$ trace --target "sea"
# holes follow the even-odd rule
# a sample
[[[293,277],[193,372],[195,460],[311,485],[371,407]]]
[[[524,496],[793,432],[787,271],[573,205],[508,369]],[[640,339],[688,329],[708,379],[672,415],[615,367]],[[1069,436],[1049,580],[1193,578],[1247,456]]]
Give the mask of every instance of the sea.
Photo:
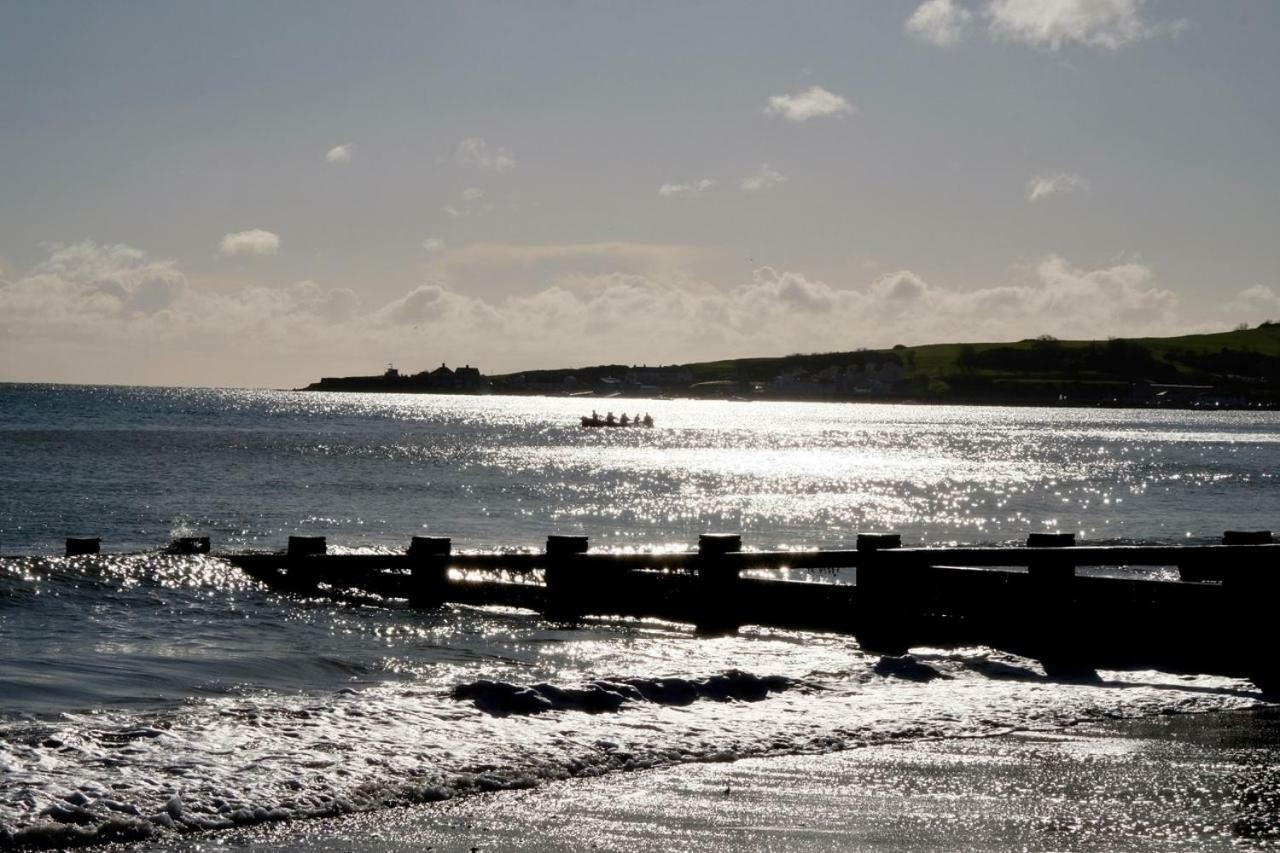
[[[745,549],[849,548],[859,532],[897,532],[906,544],[1017,544],[1033,531],[1073,532],[1081,543],[1214,543],[1225,529],[1280,529],[1280,412],[1037,408],[681,400],[307,393],[288,391],[6,384],[0,395],[0,849],[120,842],[162,848],[269,823],[294,833],[322,818],[542,788],[580,779],[743,759],[787,759],[902,743],[990,738],[1017,732],[1055,732],[1092,722],[1259,708],[1268,702],[1247,680],[1146,671],[1102,672],[1096,680],[1056,681],[1032,662],[987,648],[921,649],[895,661],[863,653],[853,638],[746,626],[737,636],[704,638],[682,625],[642,620],[593,620],[573,629],[518,610],[450,606],[426,613],[394,601],[300,598],[268,589],[217,557],[165,554],[175,536],[210,536],[215,551],[280,549],[293,534],[326,535],[331,552],[392,552],[416,535],[451,536],[455,550],[538,550],[550,534],[582,534],[599,551],[685,551],[705,532],[740,532]],[[578,420],[592,408],[653,416],[653,429],[583,429]],[[61,557],[67,536],[101,536],[99,556]],[[851,575],[782,571],[797,583],[848,583]]]

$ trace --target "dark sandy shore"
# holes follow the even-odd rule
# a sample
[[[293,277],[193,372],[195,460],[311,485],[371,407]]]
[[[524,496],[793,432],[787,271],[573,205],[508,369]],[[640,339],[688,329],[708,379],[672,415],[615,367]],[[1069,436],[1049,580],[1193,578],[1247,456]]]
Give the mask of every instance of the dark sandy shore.
[[[440,804],[208,836],[156,848],[336,851],[484,850],[545,851],[907,851],[1255,850],[1280,848],[1280,708],[1255,711],[1176,716],[981,739],[926,741],[860,748],[832,755],[775,757],[696,765],[547,784],[530,790],[493,793]]]

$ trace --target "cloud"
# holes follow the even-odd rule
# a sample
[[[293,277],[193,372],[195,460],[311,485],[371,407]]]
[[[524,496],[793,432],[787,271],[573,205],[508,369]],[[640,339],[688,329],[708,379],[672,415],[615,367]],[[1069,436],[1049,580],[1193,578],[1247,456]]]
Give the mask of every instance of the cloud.
[[[907,270],[901,270],[881,277],[872,282],[870,289],[871,294],[878,299],[890,303],[899,303],[916,302],[929,293],[929,286],[917,275]]]
[[[952,0],[928,0],[919,6],[906,22],[904,26],[906,33],[918,39],[942,47],[958,44],[962,39],[969,20],[973,17],[972,13]]]
[[[449,205],[442,208],[445,213],[454,218],[462,218],[487,214],[494,209],[493,205],[484,201],[485,193],[482,189],[475,187],[467,187],[460,193],[461,205]]]
[[[1139,333],[1155,329],[1170,328],[1177,324],[1176,310],[1181,302],[1173,292],[1150,285],[1154,275],[1148,266],[1137,263],[1126,263],[1091,271],[1073,267],[1062,257],[1050,255],[1037,264],[1036,271],[1041,286],[1030,298],[1046,319],[1060,313],[1062,319],[1057,321],[1071,334],[1082,337],[1096,337],[1097,332],[1088,330],[1091,323],[1108,334]]]
[[[848,100],[819,86],[815,85],[809,89],[789,95],[775,95],[770,97],[764,111],[766,115],[782,118],[790,122],[801,123],[815,118],[838,117],[854,114],[857,110]]]
[[[1054,195],[1087,191],[1090,187],[1089,182],[1080,176],[1067,173],[1059,173],[1050,175],[1038,175],[1030,179],[1026,185],[1027,200],[1033,202]]]
[[[310,280],[304,280],[291,285],[285,290],[280,304],[288,313],[305,314],[334,323],[340,323],[352,319],[356,314],[361,304],[361,300],[353,290],[346,288],[327,288]]]
[[[1064,338],[1177,333],[1201,327],[1185,322],[1177,295],[1157,285],[1151,269],[1136,262],[1085,269],[1053,254],[1021,272],[1017,284],[966,289],[937,284],[906,268],[867,282],[832,284],[793,270],[759,267],[743,280],[715,283],[693,275],[689,247],[634,244],[531,246],[472,244],[439,250],[422,281],[398,295],[367,301],[351,289],[306,280],[284,287],[203,288],[191,283],[177,265],[125,245],[51,245],[48,258],[16,278],[0,279],[0,364],[11,379],[297,386],[324,375],[379,371],[388,359],[413,369],[445,361],[470,361],[488,372],[578,364],[699,360],[741,356],[841,350],[917,342],[1014,339],[1048,333]],[[1236,300],[1265,312],[1280,309],[1280,298],[1268,287],[1241,291]],[[523,284],[487,291],[474,283],[515,278]]]
[[[514,169],[517,165],[513,154],[509,149],[489,146],[485,139],[478,137],[462,139],[455,147],[455,160],[460,163],[498,172],[506,172]]]
[[[335,146],[326,153],[325,158],[330,164],[346,164],[351,162],[356,150],[356,145],[352,143],[346,143]]]
[[[350,323],[361,313],[361,302],[355,291],[303,281],[279,289],[248,285],[232,291],[196,288],[172,260],[154,258],[140,250],[124,245],[86,243],[49,245],[49,257],[18,278],[0,281],[0,362],[16,377],[132,383],[187,383],[287,384],[289,376],[273,366],[303,360],[326,361],[325,340],[332,342],[334,352],[351,356],[351,348],[369,345]]]
[[[780,173],[771,169],[767,163],[762,163],[760,167],[750,174],[742,178],[739,182],[740,190],[746,192],[761,192],[769,190],[786,181],[786,177]]]
[[[1066,45],[1077,44],[1115,50],[1134,42],[1165,34],[1176,34],[1186,27],[1186,20],[1150,23],[1142,15],[1143,0],[989,0],[985,9],[991,35],[995,38],[1022,43],[1037,48],[1057,51]]]
[[[447,245],[444,239],[437,237],[428,237],[422,241],[422,248],[431,253],[437,253],[444,250]]]
[[[708,178],[704,178],[690,183],[664,183],[659,187],[658,195],[665,198],[683,197],[687,198],[700,196],[715,186],[717,181]]]
[[[187,292],[187,280],[171,260],[152,260],[144,253],[122,244],[105,245],[83,242],[75,244],[50,244],[50,256],[34,268],[29,276],[7,285],[3,291],[4,304],[14,315],[74,317],[90,322],[96,317],[151,315],[170,307]]]
[[[1267,285],[1255,285],[1242,291],[1222,306],[1222,311],[1231,318],[1233,322],[1246,322],[1252,325],[1265,321],[1280,321],[1280,294]]]
[[[272,232],[260,229],[252,229],[243,231],[225,234],[220,243],[220,249],[221,253],[228,256],[249,255],[273,255],[277,253],[280,245],[280,239],[278,235]]]

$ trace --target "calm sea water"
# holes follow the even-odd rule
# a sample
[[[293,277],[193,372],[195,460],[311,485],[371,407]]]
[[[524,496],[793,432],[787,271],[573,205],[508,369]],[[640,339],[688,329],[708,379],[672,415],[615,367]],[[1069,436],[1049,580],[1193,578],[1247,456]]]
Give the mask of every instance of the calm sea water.
[[[108,552],[163,546],[172,533],[210,534],[219,547],[281,547],[289,533],[326,533],[335,545],[402,547],[415,532],[451,536],[459,547],[538,546],[553,532],[584,532],[599,546],[686,545],[708,530],[741,530],[748,545],[839,546],[866,529],[899,531],[908,542],[1015,542],[1031,530],[1058,528],[1091,540],[1213,541],[1225,527],[1276,527],[1280,506],[1280,413],[662,401],[626,401],[625,406],[654,414],[654,430],[582,430],[576,420],[594,402],[552,398],[312,394],[263,391],[0,385],[0,553],[56,553],[66,535],[100,535]]]
[[[281,598],[214,558],[176,558],[154,552],[173,535],[208,534],[219,548],[277,548],[292,533],[322,533],[341,549],[399,548],[416,532],[452,536],[457,547],[539,546],[550,532],[585,532],[601,548],[687,547],[705,530],[740,530],[749,546],[839,546],[865,529],[900,531],[908,542],[1014,543],[1030,530],[1067,529],[1090,541],[1214,541],[1224,528],[1280,527],[1280,414],[662,401],[626,401],[657,419],[654,430],[585,431],[575,426],[586,402],[564,399],[318,395],[283,392],[0,385],[0,554],[0,649],[0,846],[147,837],[384,807],[617,770],[753,755],[828,751],[904,738],[984,735],[1110,717],[1249,706],[1260,700],[1251,685],[1229,679],[1107,672],[1100,683],[1048,682],[1035,663],[980,649],[918,655],[917,666],[886,667],[847,638],[748,629],[734,638],[697,639],[681,626],[622,621],[563,631],[529,614],[458,607],[422,614],[391,604],[362,606]],[[478,705],[456,691],[498,696],[537,684],[543,712],[526,714],[528,703]],[[66,535],[102,535],[104,556],[57,558]]]

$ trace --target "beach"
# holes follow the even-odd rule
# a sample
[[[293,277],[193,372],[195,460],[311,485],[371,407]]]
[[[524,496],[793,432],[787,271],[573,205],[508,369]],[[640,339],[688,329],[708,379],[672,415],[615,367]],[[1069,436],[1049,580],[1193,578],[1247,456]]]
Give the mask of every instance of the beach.
[[[1255,711],[1163,716],[981,738],[939,739],[871,746],[825,755],[780,756],[694,764],[553,783],[535,789],[489,793],[443,803],[308,823],[306,829],[280,825],[147,848],[190,851],[229,848],[262,851],[394,853],[411,850],[576,851],[868,851],[1134,851],[1274,849],[1280,839],[1280,710],[1269,708]]]

